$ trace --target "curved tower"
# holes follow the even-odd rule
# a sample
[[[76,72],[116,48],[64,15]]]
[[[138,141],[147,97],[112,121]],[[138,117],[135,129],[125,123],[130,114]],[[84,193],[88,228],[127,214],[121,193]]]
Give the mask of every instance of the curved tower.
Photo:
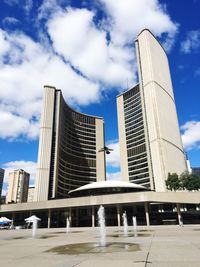
[[[44,97],[43,108],[41,118],[40,139],[39,143],[38,162],[36,180],[35,201],[41,201],[56,198],[64,198],[68,197],[68,192],[81,186],[92,182],[105,180],[105,156],[103,152],[97,152],[104,147],[104,122],[102,118],[92,116],[80,113],[74,110],[67,105],[64,100],[61,91],[49,86],[44,86]]]
[[[166,191],[165,181],[169,172],[180,174],[187,169],[186,161],[180,134],[176,109],[167,55],[163,48],[150,31],[145,29],[139,35],[136,41],[137,62],[138,66],[139,85],[129,90],[118,96],[117,101],[118,109],[119,135],[121,158],[122,175],[124,179],[149,187],[153,190],[160,191]]]

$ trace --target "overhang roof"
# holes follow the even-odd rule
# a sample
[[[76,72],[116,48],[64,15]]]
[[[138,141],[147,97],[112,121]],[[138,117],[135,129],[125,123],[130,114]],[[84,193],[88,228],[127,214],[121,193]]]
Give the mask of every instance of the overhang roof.
[[[140,185],[133,183],[122,181],[101,181],[99,182],[95,182],[88,184],[87,184],[69,192],[69,194],[74,192],[86,190],[93,190],[103,188],[128,188],[137,189],[146,190],[148,189]]]

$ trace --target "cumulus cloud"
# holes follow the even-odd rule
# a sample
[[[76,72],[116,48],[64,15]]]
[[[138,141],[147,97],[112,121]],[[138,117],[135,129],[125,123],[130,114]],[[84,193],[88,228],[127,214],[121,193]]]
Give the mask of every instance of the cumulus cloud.
[[[194,148],[200,149],[200,121],[187,121],[182,127],[181,125],[182,135],[182,139],[184,147],[186,150],[190,150]]]
[[[36,168],[36,162],[31,161],[27,161],[22,160],[18,161],[15,161],[7,162],[3,164],[2,163],[2,168],[5,169],[4,182],[4,190],[3,195],[6,195],[7,191],[8,184],[9,178],[9,173],[13,172],[13,171],[18,169],[22,169],[29,173],[30,173],[30,180],[29,184],[35,184]]]
[[[86,8],[76,8],[68,7],[63,9],[63,0],[48,0],[42,2],[34,16],[37,25],[35,35],[37,41],[19,31],[13,32],[0,29],[0,116],[1,120],[0,131],[0,138],[13,138],[24,137],[29,139],[37,138],[42,96],[42,88],[45,83],[61,89],[67,102],[71,105],[79,106],[101,101],[102,90],[124,90],[127,79],[131,87],[136,81],[136,75],[134,46],[133,42],[142,28],[149,27],[157,37],[165,34],[165,42],[170,41],[177,31],[177,25],[172,22],[164,7],[156,0],[143,0],[137,1],[127,0],[125,5],[123,0],[113,1],[98,0],[102,7],[103,18],[97,18],[95,9],[90,10]],[[25,0],[22,8],[26,14],[32,12],[33,0]],[[3,0],[10,5],[19,5],[19,0]],[[13,129],[9,129],[9,123],[13,123]]]
[[[180,47],[182,53],[188,54],[192,52],[192,51],[196,51],[200,46],[200,30],[193,30],[188,32],[186,38],[181,44],[181,49]]]
[[[44,49],[40,44],[35,42],[23,34],[9,34],[1,30],[0,33],[0,57],[5,63],[0,65],[0,78],[1,82],[0,99],[0,119],[1,123],[0,128],[0,137],[5,138],[15,137],[22,135],[28,138],[33,138],[38,136],[36,128],[39,124],[38,123],[41,106],[42,92],[42,88],[44,84],[54,85],[58,88],[62,88],[62,90],[66,100],[70,103],[76,103],[80,105],[85,105],[91,102],[98,101],[99,95],[99,85],[79,75],[66,63],[59,57],[55,55],[50,51]],[[14,127],[10,128],[10,122],[14,122]]]
[[[108,166],[115,167],[119,167],[120,165],[120,159],[119,144],[118,140],[113,140],[115,141],[112,141],[108,143],[108,147],[112,149],[111,153],[107,155],[106,156],[106,161]]]
[[[115,45],[111,42],[107,43],[106,32],[97,28],[93,21],[95,13],[86,9],[76,9],[68,8],[68,10],[57,12],[47,24],[49,34],[53,43],[53,46],[56,52],[65,57],[65,60],[68,61],[85,76],[92,80],[105,84],[108,86],[124,86],[125,81],[126,79],[133,80],[134,75],[132,69],[131,61],[133,58],[134,52],[131,53],[131,49],[123,48]]]
[[[113,0],[105,1],[107,0],[100,0],[104,5],[109,18],[109,23],[105,22],[104,24],[106,29],[109,30],[112,40],[117,44],[123,45],[128,43],[132,45],[136,37],[144,28],[148,28],[157,36],[161,36],[164,32],[167,38],[165,39],[166,45],[168,49],[172,47],[172,41],[178,30],[178,24],[173,22],[172,21],[166,11],[164,6],[160,4],[157,0],[142,0],[138,1],[130,0],[126,0],[126,3],[122,0],[117,1]]]

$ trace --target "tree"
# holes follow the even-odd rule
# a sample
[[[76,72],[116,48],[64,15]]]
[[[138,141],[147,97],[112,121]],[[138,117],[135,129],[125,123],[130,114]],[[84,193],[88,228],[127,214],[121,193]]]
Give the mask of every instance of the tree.
[[[175,173],[171,173],[173,174],[168,173],[168,177],[166,181],[165,182],[168,190],[175,191],[181,189],[181,183],[179,178],[177,174]]]
[[[182,188],[188,190],[188,191],[199,190],[200,188],[200,177],[198,177],[198,176],[194,174],[190,174],[190,173],[186,171],[187,172],[182,173],[180,177]]]

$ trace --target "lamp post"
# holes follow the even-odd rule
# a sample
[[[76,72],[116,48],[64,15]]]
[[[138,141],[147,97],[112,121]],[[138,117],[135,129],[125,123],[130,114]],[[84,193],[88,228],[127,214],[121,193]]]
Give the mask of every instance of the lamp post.
[[[110,154],[111,150],[112,151],[114,150],[105,146],[104,147],[98,150],[98,152],[104,152],[104,157],[105,165],[104,163],[105,167],[105,180],[106,178],[106,153],[107,155]]]

